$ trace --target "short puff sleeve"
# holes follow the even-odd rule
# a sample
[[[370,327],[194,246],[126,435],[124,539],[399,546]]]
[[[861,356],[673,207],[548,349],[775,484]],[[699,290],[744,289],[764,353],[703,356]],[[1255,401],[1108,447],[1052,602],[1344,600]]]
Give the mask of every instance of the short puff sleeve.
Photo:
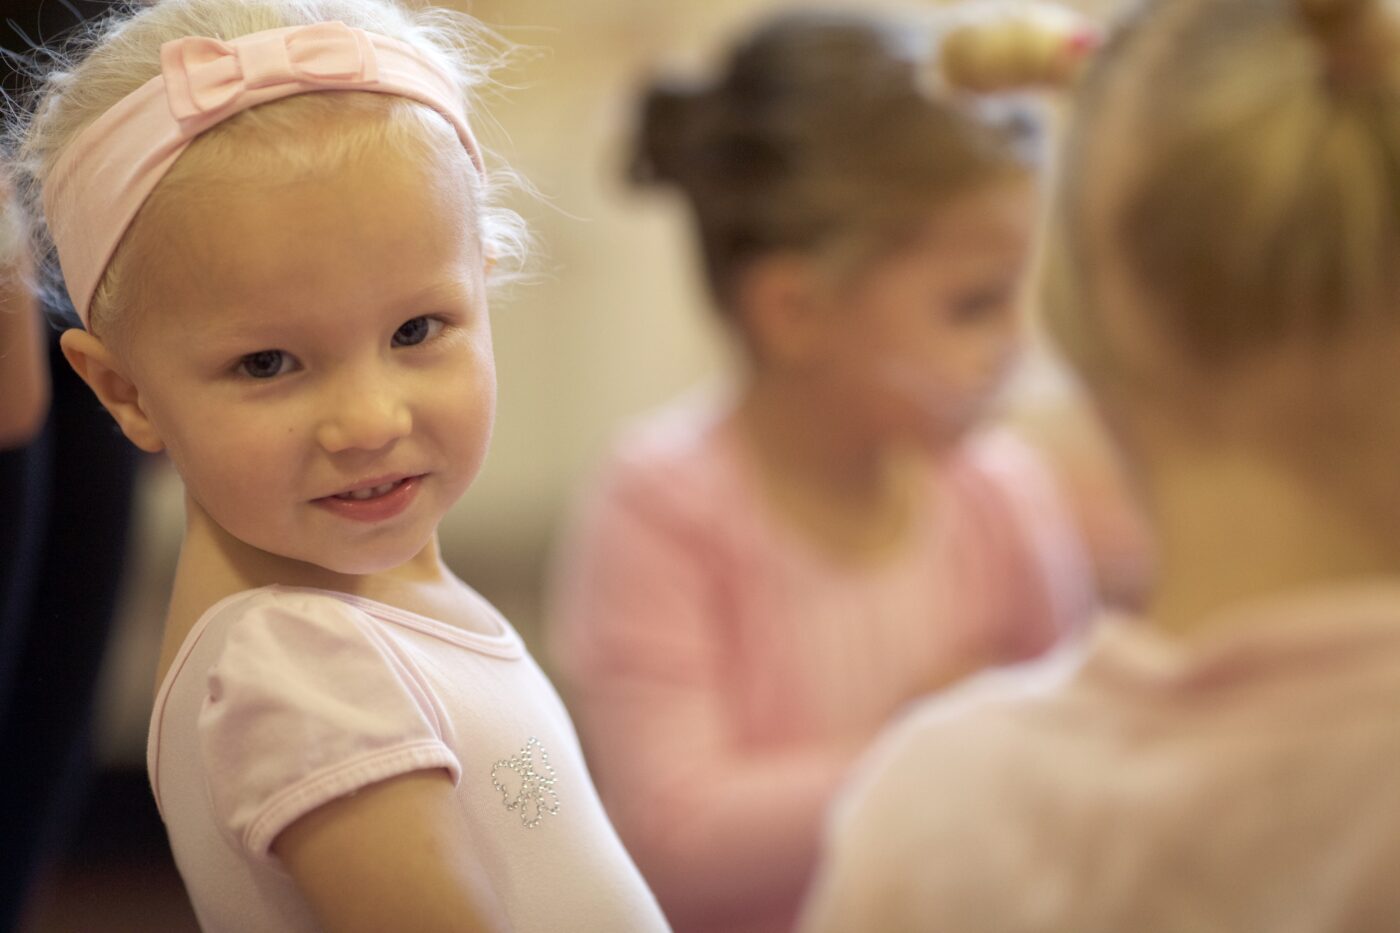
[[[208,690],[198,720],[200,748],[212,802],[221,828],[238,845],[258,857],[266,857],[276,836],[295,820],[329,802],[377,782],[414,771],[445,768],[455,784],[460,776],[460,763],[443,738],[443,718],[430,692],[409,662],[376,628],[380,623],[353,606],[326,594],[274,593],[256,602],[229,626],[223,650],[208,675]]]

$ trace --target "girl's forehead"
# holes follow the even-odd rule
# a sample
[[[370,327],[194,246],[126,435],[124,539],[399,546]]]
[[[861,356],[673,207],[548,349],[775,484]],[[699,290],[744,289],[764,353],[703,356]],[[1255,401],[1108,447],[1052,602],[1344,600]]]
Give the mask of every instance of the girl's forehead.
[[[1027,246],[1039,219],[1039,190],[1032,179],[1020,176],[1008,176],[964,193],[929,210],[921,223],[917,224],[907,246],[919,252],[953,251],[1020,250]]]
[[[171,198],[160,218],[160,252],[145,264],[152,278],[153,304],[179,310],[182,318],[205,321],[214,331],[226,330],[235,320],[276,322],[279,317],[305,315],[318,308],[390,307],[423,290],[479,276],[484,263],[477,222],[474,179],[450,158],[421,159],[401,152],[383,152],[381,158],[347,158],[309,177],[269,175],[265,178],[221,184],[185,200]]]
[[[278,100],[243,112],[205,132],[189,144],[154,191],[173,189],[180,198],[197,200],[203,194],[218,193],[226,186],[273,187],[313,180],[354,163],[381,165],[399,170],[416,165],[432,174],[460,171],[473,176],[478,171],[449,121],[427,106],[387,94],[365,93],[307,94]]]
[[[166,194],[176,214],[190,227],[206,219],[219,224],[218,214],[233,208],[245,211],[266,200],[271,208],[304,189],[342,188],[338,198],[352,198],[382,188],[437,190],[439,197],[456,199],[474,210],[478,172],[447,122],[424,107],[381,95],[353,95],[342,109],[324,109],[326,95],[305,95],[249,111],[194,141],[152,196],[152,201]],[[382,98],[384,105],[365,110],[374,103],[361,98]]]
[[[934,227],[959,227],[980,228],[986,230],[1021,229],[1035,219],[1039,187],[1033,175],[1010,174],[1004,177],[977,187],[956,198],[943,208],[935,212]]]

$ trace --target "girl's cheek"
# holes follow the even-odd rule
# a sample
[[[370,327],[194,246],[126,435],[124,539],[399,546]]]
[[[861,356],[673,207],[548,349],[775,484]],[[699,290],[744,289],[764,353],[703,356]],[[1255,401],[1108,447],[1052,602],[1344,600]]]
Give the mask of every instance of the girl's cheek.
[[[883,388],[895,398],[917,409],[923,416],[941,423],[955,421],[965,406],[964,395],[955,382],[943,378],[931,367],[905,362],[889,362],[877,367],[876,376]]]

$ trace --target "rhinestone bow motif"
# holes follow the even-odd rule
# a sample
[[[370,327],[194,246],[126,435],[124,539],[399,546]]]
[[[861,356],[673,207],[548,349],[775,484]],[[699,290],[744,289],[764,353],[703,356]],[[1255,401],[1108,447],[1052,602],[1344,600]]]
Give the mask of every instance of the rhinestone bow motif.
[[[549,755],[537,738],[531,736],[521,751],[509,758],[500,760],[493,765],[491,773],[493,786],[501,793],[505,807],[512,811],[519,810],[522,823],[526,828],[533,828],[539,825],[546,815],[558,815],[559,801],[555,789],[556,775],[549,761]]]

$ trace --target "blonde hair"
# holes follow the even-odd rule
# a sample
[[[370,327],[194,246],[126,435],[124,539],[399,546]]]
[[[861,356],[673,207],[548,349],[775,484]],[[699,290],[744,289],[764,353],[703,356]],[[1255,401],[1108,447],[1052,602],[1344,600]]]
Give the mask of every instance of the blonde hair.
[[[160,47],[166,41],[187,36],[204,36],[227,40],[262,30],[334,20],[407,42],[455,77],[471,115],[473,101],[491,85],[491,72],[506,61],[510,51],[504,42],[470,17],[442,9],[411,10],[387,0],[162,0],[100,21],[78,36],[67,49],[52,53],[55,63],[37,86],[30,117],[14,126],[17,179],[25,203],[36,253],[56,269],[39,206],[41,190],[60,153],[96,118],[160,72]],[[144,229],[178,188],[182,197],[199,190],[198,178],[216,170],[224,183],[230,170],[240,168],[246,144],[255,142],[273,150],[296,171],[330,159],[344,159],[365,148],[366,136],[407,144],[409,156],[426,156],[426,148],[409,126],[427,117],[411,102],[382,95],[347,92],[300,95],[249,110],[198,137],[149,198],[104,273],[92,306],[93,331],[104,337],[116,331],[126,309],[139,302],[141,276],[131,269]],[[477,220],[485,251],[509,267],[523,258],[528,238],[521,217],[499,203],[502,195],[517,179],[509,169],[492,165],[488,183],[477,187]],[[343,117],[359,117],[348,123],[360,133],[307,133],[307,127]],[[63,292],[50,287],[50,300]]]
[[[1111,362],[1102,319],[1108,312],[1085,270],[1106,249],[1116,251],[1135,286],[1144,292],[1143,311],[1186,361],[1199,371],[1228,367],[1255,352],[1290,341],[1308,341],[1320,350],[1370,324],[1400,325],[1400,73],[1400,25],[1389,0],[1151,0],[1135,5],[1087,75],[1063,196],[1060,248],[1077,296],[1060,296],[1055,326],[1071,354]],[[1117,173],[1108,226],[1091,238],[1082,216],[1087,186],[1103,180],[1092,141],[1110,136],[1133,150],[1131,171]]]
[[[853,269],[896,246],[942,204],[985,183],[1028,172],[1037,159],[1041,123],[1034,109],[1005,99],[998,108],[961,91],[959,79],[972,75],[977,90],[992,90],[1054,76],[1028,69],[1022,41],[989,43],[987,29],[966,33],[937,87],[937,33],[922,22],[891,20],[853,13],[788,12],[763,22],[735,46],[715,79],[693,83],[667,79],[652,83],[642,94],[630,178],[639,185],[672,185],[685,195],[696,221],[709,285],[720,307],[731,312],[738,278],[750,262],[776,251],[840,253]],[[1039,35],[1019,20],[1010,17],[993,24],[992,34],[1008,27],[1022,37]]]

